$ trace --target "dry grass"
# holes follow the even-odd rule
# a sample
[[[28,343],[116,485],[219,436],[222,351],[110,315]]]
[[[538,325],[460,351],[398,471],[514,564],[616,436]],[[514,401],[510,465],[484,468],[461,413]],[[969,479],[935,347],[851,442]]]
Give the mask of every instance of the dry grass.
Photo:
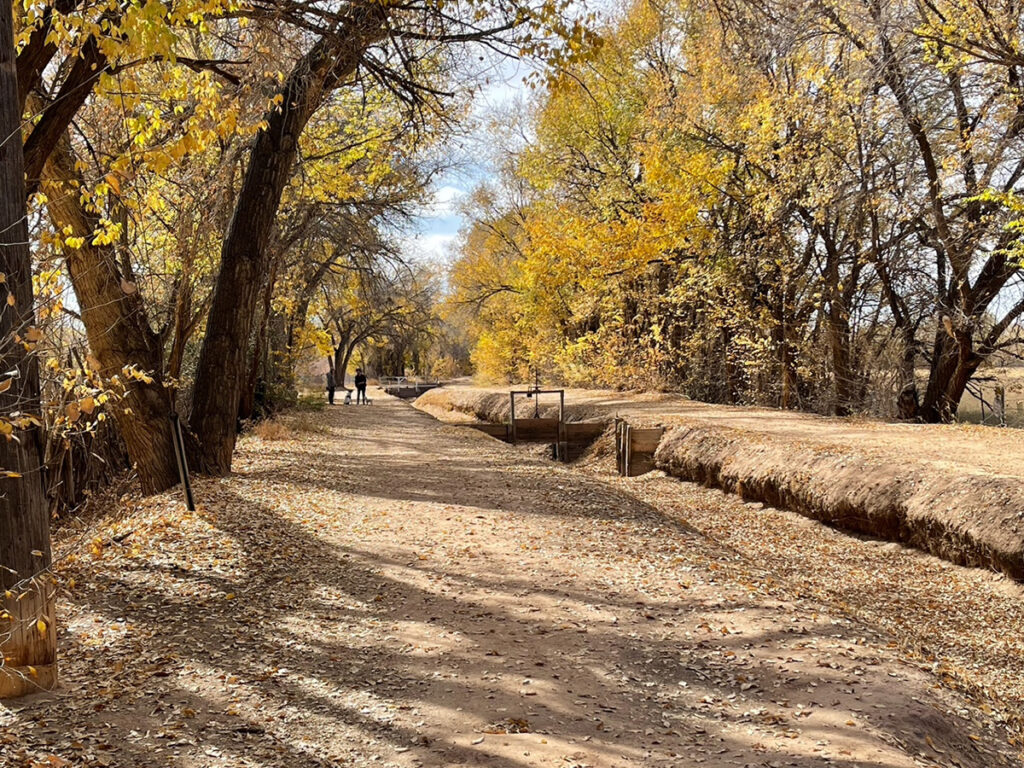
[[[263,441],[275,441],[288,440],[293,438],[293,434],[287,425],[276,418],[261,421],[255,424],[251,431],[251,435]]]
[[[973,393],[969,392],[964,395],[957,412],[957,420],[961,422],[980,424],[997,425],[998,420],[991,410],[995,400],[996,388],[999,384],[1004,387],[1005,393],[1006,422],[1009,427],[1024,428],[1024,368],[994,367],[980,370],[978,379],[972,384],[985,400],[984,408]]]
[[[299,439],[304,435],[326,435],[329,431],[322,413],[302,410],[295,410],[255,423],[247,433],[253,437],[266,442],[283,441]]]

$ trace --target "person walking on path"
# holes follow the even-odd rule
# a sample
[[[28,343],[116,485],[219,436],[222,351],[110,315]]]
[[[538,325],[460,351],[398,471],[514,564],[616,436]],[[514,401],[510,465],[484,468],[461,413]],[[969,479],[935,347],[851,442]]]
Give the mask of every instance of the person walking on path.
[[[354,381],[356,390],[356,404],[367,404],[366,391],[367,379],[365,374],[361,368],[357,368]]]
[[[331,406],[334,404],[336,382],[333,370],[329,370],[326,374],[326,387],[328,402]]]

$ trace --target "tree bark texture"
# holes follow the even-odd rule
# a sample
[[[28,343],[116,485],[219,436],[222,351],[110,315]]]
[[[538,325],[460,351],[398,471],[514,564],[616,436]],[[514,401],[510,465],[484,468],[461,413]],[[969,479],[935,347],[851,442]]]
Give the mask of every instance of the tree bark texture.
[[[39,427],[30,426],[17,432],[17,439],[0,436],[0,532],[0,654],[0,698],[18,696],[54,686],[57,672],[53,582],[48,570],[51,563],[48,508],[45,492],[43,464],[44,441]],[[0,372],[17,371],[17,377],[4,376],[11,386],[0,395],[0,414],[7,416],[16,411],[40,415],[40,385],[36,356],[21,342],[34,322],[31,260],[29,252],[20,105],[18,97],[12,7],[5,3],[0,11],[0,139],[5,139],[0,146],[0,270],[5,277],[0,289]]]
[[[78,249],[68,250],[67,267],[79,305],[91,352],[100,364],[100,373],[106,380],[118,375],[125,384],[125,396],[113,409],[113,415],[129,456],[138,473],[143,493],[153,495],[179,483],[173,447],[170,418],[173,411],[172,392],[164,386],[162,346],[149,325],[142,299],[137,289],[119,269],[113,246],[95,246],[91,244],[95,221],[83,209],[79,201],[80,180],[76,177],[70,146],[65,138],[54,152],[46,166],[43,185],[54,226],[59,232],[69,226],[74,236],[85,238],[85,244]],[[151,383],[126,377],[123,371],[133,367],[151,377]]]
[[[949,330],[940,322],[935,335],[932,364],[928,384],[919,412],[920,418],[927,423],[947,423],[953,420],[968,383],[976,371],[982,359],[973,352],[972,337],[969,332],[953,328]]]

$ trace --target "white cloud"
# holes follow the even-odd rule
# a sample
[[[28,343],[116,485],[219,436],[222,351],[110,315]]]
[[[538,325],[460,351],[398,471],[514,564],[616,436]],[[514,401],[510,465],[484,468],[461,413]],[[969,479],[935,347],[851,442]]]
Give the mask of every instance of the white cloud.
[[[452,246],[457,237],[456,233],[420,233],[403,238],[402,249],[405,256],[412,261],[422,263],[430,262],[437,263],[446,261]]]
[[[468,193],[464,189],[450,185],[445,185],[435,189],[433,200],[428,211],[424,215],[428,217],[443,218],[458,215],[458,206]]]

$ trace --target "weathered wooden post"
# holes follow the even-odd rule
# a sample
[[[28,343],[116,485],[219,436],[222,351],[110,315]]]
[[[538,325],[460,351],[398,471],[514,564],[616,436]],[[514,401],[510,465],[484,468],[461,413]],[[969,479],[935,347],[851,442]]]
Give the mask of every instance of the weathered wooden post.
[[[993,411],[998,421],[999,426],[1006,427],[1005,394],[1005,387],[1001,384],[997,384],[995,388]]]
[[[565,435],[564,416],[564,390],[559,391],[559,401],[558,424],[556,434],[556,460],[567,461],[567,439]]]
[[[624,442],[625,446],[624,457],[624,476],[629,477],[631,476],[632,455],[632,428],[627,422],[624,429]]]
[[[616,470],[621,477],[624,473],[623,439],[622,435],[625,421],[616,415],[614,423]]]
[[[510,430],[511,442],[514,446],[517,441],[515,405],[515,391],[510,392]]]

